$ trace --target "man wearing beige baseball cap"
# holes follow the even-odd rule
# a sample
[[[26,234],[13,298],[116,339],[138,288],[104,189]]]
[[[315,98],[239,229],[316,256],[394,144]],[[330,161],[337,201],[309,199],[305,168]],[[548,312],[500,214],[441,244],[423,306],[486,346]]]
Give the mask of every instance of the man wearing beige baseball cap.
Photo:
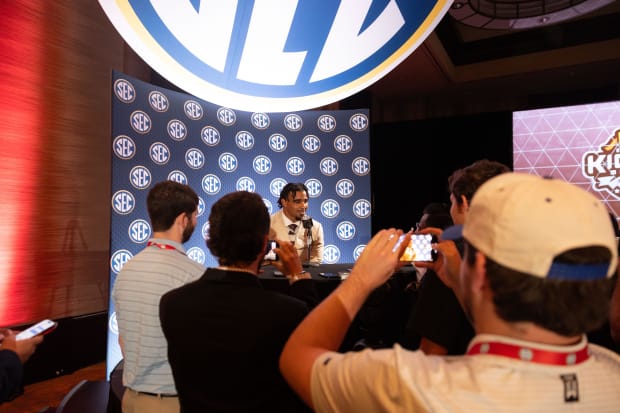
[[[617,412],[620,407],[620,356],[609,350],[587,342],[586,333],[601,326],[608,316],[610,292],[618,258],[615,237],[606,208],[592,195],[577,187],[562,181],[515,173],[506,173],[491,179],[481,186],[474,196],[464,226],[446,230],[437,248],[441,253],[451,250],[449,238],[464,238],[465,251],[458,276],[448,279],[472,321],[476,334],[464,356],[428,356],[420,351],[407,351],[396,345],[392,348],[340,354],[337,349],[351,322],[367,296],[392,273],[385,268],[398,269],[398,258],[403,249],[395,243],[401,230],[382,230],[370,241],[346,281],[309,314],[293,333],[283,351],[279,364],[287,381],[315,411],[495,412]],[[436,263],[436,270],[442,271],[443,258]]]

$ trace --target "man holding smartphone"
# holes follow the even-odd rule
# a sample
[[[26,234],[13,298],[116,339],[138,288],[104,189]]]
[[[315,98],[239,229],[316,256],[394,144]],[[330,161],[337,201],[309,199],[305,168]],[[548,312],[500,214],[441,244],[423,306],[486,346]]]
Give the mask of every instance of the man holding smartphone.
[[[43,340],[43,336],[39,335],[29,338],[21,340],[17,340],[17,332],[5,328],[0,330],[0,404],[6,401],[11,400],[21,393],[23,373],[23,365],[30,357],[34,352],[36,348]]]
[[[409,328],[420,337],[419,348],[427,354],[448,355],[461,355],[466,352],[468,344],[474,335],[474,330],[455,294],[449,287],[445,285],[435,272],[431,271],[425,277],[424,282],[420,284],[414,317]],[[448,179],[448,184],[451,204],[449,212],[454,224],[459,225],[464,223],[473,197],[480,186],[493,177],[510,171],[509,167],[496,161],[482,159],[453,172]],[[425,263],[417,263],[421,266],[428,267]],[[458,246],[462,251],[462,246],[459,242]],[[458,268],[458,262],[453,265]]]
[[[444,357],[406,350],[397,345],[389,349],[342,353],[337,352],[343,338],[367,297],[399,267],[399,258],[405,247],[395,248],[400,231],[392,229],[379,231],[370,241],[356,262],[348,279],[342,283],[305,318],[289,338],[280,358],[280,367],[287,381],[316,412],[386,412],[405,411],[450,413],[463,412],[579,412],[616,413],[620,404],[620,355],[603,347],[588,342],[587,333],[603,326],[609,315],[609,297],[618,262],[617,246],[606,208],[597,198],[579,187],[560,180],[525,174],[506,173],[487,180],[473,196],[464,226],[447,228],[436,247],[441,257],[433,264],[437,274],[444,274],[445,254],[452,254],[453,239],[461,238],[464,244],[463,261],[457,276],[445,277],[473,322],[476,333],[465,355]]]

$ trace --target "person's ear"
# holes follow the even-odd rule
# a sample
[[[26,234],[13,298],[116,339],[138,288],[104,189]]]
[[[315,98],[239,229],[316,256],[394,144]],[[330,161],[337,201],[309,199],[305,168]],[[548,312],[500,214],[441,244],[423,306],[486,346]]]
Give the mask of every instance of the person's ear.
[[[471,280],[472,284],[472,288],[478,291],[482,290],[486,287],[487,283],[486,270],[486,256],[478,250],[475,254],[474,275]]]
[[[190,218],[188,216],[185,212],[181,212],[175,219],[175,225],[177,225],[181,227],[184,230],[188,223]]]
[[[462,203],[460,205],[462,213],[464,214],[468,211],[469,207],[469,202],[465,196],[466,195],[461,195],[461,199]]]

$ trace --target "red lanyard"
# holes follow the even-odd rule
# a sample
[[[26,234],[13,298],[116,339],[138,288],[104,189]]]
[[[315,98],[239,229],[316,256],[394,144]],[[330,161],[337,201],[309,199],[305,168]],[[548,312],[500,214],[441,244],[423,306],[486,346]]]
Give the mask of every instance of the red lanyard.
[[[148,241],[147,243],[147,247],[150,246],[155,246],[161,249],[174,250],[180,253],[184,254],[184,253],[180,251],[175,247],[171,245],[167,244],[158,243],[154,241]]]
[[[486,354],[503,356],[529,362],[545,364],[568,366],[584,362],[589,358],[588,348],[587,344],[581,348],[574,351],[554,351],[537,349],[523,346],[498,342],[480,342],[474,344],[467,352],[468,355]]]

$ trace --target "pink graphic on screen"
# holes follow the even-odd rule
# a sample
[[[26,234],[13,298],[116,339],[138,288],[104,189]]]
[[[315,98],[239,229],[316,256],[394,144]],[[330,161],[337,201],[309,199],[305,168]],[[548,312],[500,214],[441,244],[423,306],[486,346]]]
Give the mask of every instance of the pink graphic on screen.
[[[514,112],[513,113],[513,163],[515,172],[523,172],[543,176],[550,176],[576,184],[599,197],[610,211],[620,217],[620,101]]]

